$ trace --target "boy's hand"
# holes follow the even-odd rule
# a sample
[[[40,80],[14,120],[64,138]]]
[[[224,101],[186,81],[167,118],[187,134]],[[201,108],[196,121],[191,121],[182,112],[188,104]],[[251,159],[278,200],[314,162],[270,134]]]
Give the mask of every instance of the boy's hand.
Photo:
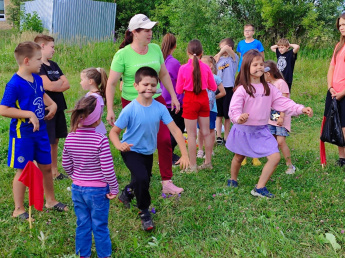
[[[244,113],[242,114],[241,114],[237,122],[238,124],[242,124],[246,122],[248,120],[249,114],[248,113]]]
[[[181,158],[174,164],[178,164],[180,165],[180,169],[187,169],[190,165],[190,163],[188,155],[182,155]]]
[[[282,126],[284,121],[284,118],[280,116],[277,121],[277,125],[280,126]]]
[[[36,115],[32,112],[30,113],[32,113],[29,118],[29,123],[33,123],[32,124],[34,128],[33,127],[33,132],[38,131],[39,129],[39,121]]]
[[[48,114],[45,117],[46,120],[49,120],[53,118],[57,110],[57,105],[55,103],[51,104],[52,105],[46,107],[45,110],[48,110]]]
[[[314,116],[313,115],[313,110],[309,107],[305,107],[307,108],[303,108],[302,111],[302,112],[310,117]]]
[[[114,199],[114,197],[115,199],[117,195],[113,195],[112,193],[108,193],[107,195],[106,193],[106,197],[110,200]]]
[[[120,147],[117,149],[121,151],[121,152],[125,152],[130,151],[130,147],[134,146],[132,145],[134,144],[129,144],[125,142],[121,143]]]

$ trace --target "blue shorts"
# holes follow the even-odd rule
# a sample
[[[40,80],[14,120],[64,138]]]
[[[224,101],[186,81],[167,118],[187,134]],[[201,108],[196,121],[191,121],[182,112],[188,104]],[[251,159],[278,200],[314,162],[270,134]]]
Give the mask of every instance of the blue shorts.
[[[216,119],[217,115],[217,112],[210,111],[210,117],[209,115],[210,119],[210,130],[216,129],[215,128]],[[200,129],[198,122],[197,124],[197,128]]]
[[[271,134],[274,135],[278,136],[282,136],[286,137],[290,135],[289,134],[287,130],[285,129],[287,128],[277,126],[269,125],[268,124]]]
[[[47,133],[43,134],[35,137],[23,138],[10,137],[9,141],[8,158],[8,166],[12,168],[20,169],[24,168],[28,161],[36,160],[40,164],[46,165],[51,164],[51,152],[49,139]]]

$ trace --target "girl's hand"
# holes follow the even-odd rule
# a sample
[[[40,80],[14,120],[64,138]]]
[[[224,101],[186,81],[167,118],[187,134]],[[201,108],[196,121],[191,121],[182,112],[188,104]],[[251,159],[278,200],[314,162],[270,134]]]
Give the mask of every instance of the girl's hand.
[[[108,193],[107,195],[106,193],[106,197],[110,200],[114,199],[114,197],[115,199],[117,195],[113,195],[112,193]]]
[[[302,112],[310,117],[314,116],[313,115],[313,110],[309,107],[305,108],[304,109],[303,107]]]
[[[280,126],[282,126],[284,121],[284,118],[280,116],[277,121],[277,125]]]
[[[125,142],[121,143],[120,147],[117,149],[121,151],[121,152],[125,152],[130,151],[130,147],[134,146],[132,145],[134,144],[129,144]]]
[[[238,124],[242,124],[246,122],[248,120],[249,114],[248,113],[244,113],[242,114],[241,114],[237,122]]]
[[[180,169],[187,169],[190,165],[190,163],[188,155],[182,155],[181,158],[174,164],[180,164]]]
[[[334,89],[332,87],[330,90],[331,95],[332,94],[332,98],[334,98],[335,97],[337,101],[341,100],[344,96],[344,94],[342,92],[336,93]],[[332,93],[333,91],[335,93]]]

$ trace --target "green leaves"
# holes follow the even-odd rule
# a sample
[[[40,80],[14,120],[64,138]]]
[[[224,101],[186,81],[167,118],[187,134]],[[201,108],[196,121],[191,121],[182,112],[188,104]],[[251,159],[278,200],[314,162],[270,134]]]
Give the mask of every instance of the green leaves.
[[[333,234],[329,233],[325,233],[325,236],[322,234],[319,235],[318,238],[322,243],[327,243],[331,244],[332,247],[335,252],[336,252],[336,251],[341,249],[341,246],[337,243],[336,238]]]

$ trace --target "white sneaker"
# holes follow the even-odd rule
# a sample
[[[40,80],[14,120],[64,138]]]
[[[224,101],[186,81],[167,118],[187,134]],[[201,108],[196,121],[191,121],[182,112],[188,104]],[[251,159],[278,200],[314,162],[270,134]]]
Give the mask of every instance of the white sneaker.
[[[296,170],[296,167],[292,165],[290,166],[289,166],[285,173],[288,174],[294,174]]]
[[[202,150],[198,150],[197,155],[196,157],[199,158],[203,158],[204,154],[204,151]]]

